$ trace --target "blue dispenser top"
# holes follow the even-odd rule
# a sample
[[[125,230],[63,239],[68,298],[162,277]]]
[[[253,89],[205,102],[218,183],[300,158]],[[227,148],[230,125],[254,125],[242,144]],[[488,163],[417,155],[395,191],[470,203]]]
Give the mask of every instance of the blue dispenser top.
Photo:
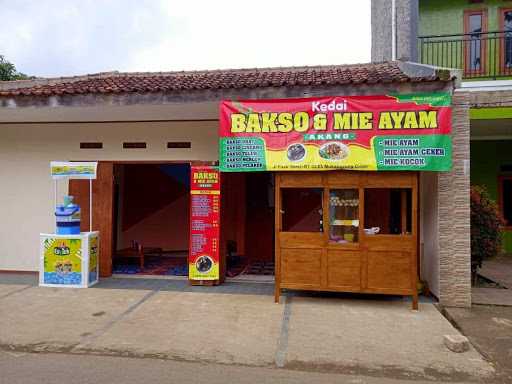
[[[73,196],[65,196],[64,199],[64,204],[60,204],[56,206],[55,215],[58,216],[71,216],[77,213],[80,209],[78,205],[73,203]]]

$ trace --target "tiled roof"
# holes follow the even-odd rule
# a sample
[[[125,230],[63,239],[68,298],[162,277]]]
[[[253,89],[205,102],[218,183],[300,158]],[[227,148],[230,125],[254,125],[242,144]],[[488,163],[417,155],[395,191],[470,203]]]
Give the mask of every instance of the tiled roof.
[[[82,94],[137,93],[179,91],[198,90],[207,90],[268,87],[317,86],[405,82],[415,82],[440,80],[437,76],[432,74],[419,76],[410,76],[403,71],[399,62],[387,62],[383,63],[306,67],[289,67],[250,69],[217,70],[209,71],[125,73],[113,72],[63,78],[29,80],[0,83],[0,97],[69,95]]]

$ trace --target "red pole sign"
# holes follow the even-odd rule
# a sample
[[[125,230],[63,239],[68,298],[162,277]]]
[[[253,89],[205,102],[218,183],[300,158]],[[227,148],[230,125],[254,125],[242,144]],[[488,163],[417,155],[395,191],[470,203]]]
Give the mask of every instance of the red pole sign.
[[[189,280],[219,280],[219,251],[220,197],[220,173],[216,167],[206,166],[191,166],[191,173],[190,234],[189,257]]]

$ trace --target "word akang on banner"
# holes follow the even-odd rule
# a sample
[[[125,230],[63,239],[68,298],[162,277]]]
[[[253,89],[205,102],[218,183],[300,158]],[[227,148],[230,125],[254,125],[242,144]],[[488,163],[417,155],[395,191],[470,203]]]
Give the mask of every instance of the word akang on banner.
[[[189,280],[219,280],[219,246],[220,202],[220,173],[216,167],[204,166],[191,166],[191,173],[190,227],[189,276]]]
[[[379,170],[449,171],[452,164],[451,121],[451,96],[447,93],[420,94],[384,96],[327,97],[294,99],[222,101],[220,111],[220,170],[224,172],[351,169],[368,171]]]

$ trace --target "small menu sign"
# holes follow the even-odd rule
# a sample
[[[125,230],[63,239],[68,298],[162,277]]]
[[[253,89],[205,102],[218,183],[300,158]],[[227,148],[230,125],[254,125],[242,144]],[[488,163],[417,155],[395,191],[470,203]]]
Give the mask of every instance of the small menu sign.
[[[191,173],[190,231],[189,257],[189,280],[219,280],[219,251],[220,197],[220,173],[217,167],[207,166],[191,166]]]

